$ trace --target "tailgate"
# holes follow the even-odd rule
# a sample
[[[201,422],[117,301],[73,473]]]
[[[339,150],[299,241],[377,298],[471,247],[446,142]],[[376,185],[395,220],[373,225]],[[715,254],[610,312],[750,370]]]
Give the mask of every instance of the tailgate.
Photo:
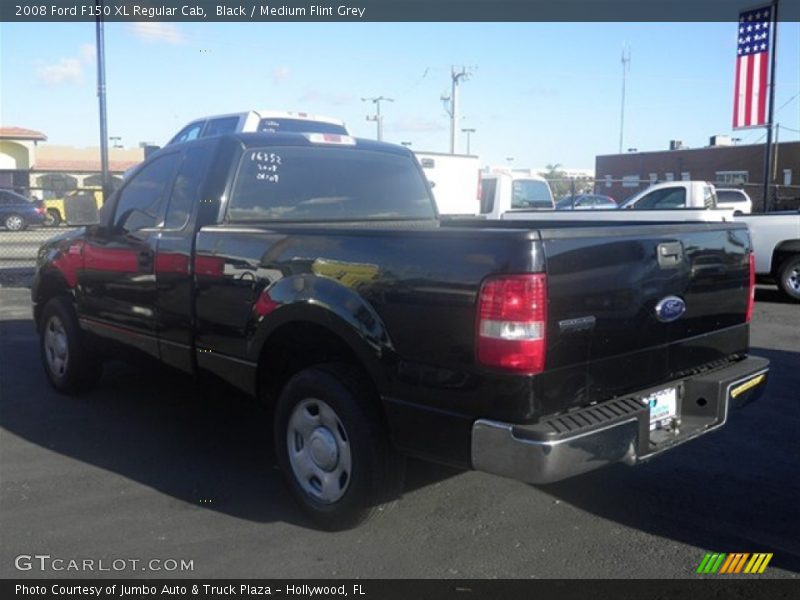
[[[749,332],[745,321],[749,290],[749,240],[746,228],[735,224],[689,224],[554,229],[541,231],[548,279],[549,304],[546,371],[538,382],[547,410],[563,410],[565,397],[578,405],[663,383],[746,352]]]

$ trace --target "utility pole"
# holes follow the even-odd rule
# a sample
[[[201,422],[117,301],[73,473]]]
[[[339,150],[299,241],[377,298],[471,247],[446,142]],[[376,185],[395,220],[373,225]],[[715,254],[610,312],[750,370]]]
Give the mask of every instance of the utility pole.
[[[472,128],[462,128],[461,131],[466,134],[467,141],[466,144],[466,154],[470,156],[470,138],[471,134],[476,132],[476,129]]]
[[[771,205],[769,193],[772,153],[772,142],[774,118],[775,87],[776,81],[776,57],[778,25],[778,0],[772,1],[772,8],[771,21],[770,25],[772,29],[770,37],[771,49],[771,58],[768,107],[767,137],[765,149],[763,195],[764,199],[764,211],[769,212]]]
[[[94,0],[98,10],[96,21],[96,36],[98,72],[97,81],[97,92],[99,103],[100,137],[101,169],[102,188],[104,201],[108,199],[111,192],[108,155],[107,119],[106,104],[105,70],[104,47],[103,0]]]
[[[621,61],[622,65],[622,83],[621,106],[620,128],[619,143],[619,148],[618,153],[621,154],[623,146],[624,121],[625,109],[626,80],[631,58],[630,55],[630,47],[626,44],[623,45]]]
[[[450,154],[456,154],[458,146],[457,134],[458,120],[458,99],[459,85],[462,80],[468,80],[471,74],[470,70],[466,67],[462,66],[458,72],[455,67],[451,67],[451,93],[449,97],[443,95],[441,99],[445,104],[445,109],[450,117],[451,122],[450,133]]]
[[[367,115],[366,120],[376,122],[377,130],[377,140],[382,142],[383,136],[383,117],[381,113],[381,102],[385,101],[390,102],[395,102],[392,98],[381,96],[377,97],[369,98],[361,98],[361,102],[373,102],[376,106],[376,115]]]

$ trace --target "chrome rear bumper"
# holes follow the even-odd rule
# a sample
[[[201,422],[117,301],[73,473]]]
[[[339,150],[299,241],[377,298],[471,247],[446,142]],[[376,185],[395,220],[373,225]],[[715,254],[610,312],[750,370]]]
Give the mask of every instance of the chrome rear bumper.
[[[534,425],[521,425],[478,419],[472,426],[472,464],[475,469],[535,484],[554,482],[587,472],[612,463],[621,462],[631,465],[650,458],[668,449],[721,427],[727,420],[730,404],[741,405],[757,398],[765,387],[770,363],[761,357],[749,357],[729,366],[662,386],[679,388],[678,414],[680,422],[671,433],[651,433],[649,427],[649,408],[639,400],[655,390],[647,390],[555,417],[544,419]]]

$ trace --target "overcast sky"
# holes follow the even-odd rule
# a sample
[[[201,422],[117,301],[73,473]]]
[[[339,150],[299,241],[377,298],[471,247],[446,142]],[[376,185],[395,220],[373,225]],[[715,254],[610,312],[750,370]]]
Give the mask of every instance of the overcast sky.
[[[411,141],[413,150],[448,151],[449,121],[439,97],[450,90],[450,65],[471,66],[473,76],[461,86],[461,127],[476,128],[471,147],[484,164],[502,164],[511,156],[516,167],[539,167],[555,162],[574,169],[593,168],[595,155],[617,152],[619,135],[622,43],[630,44],[632,58],[628,78],[624,146],[646,150],[666,149],[670,139],[679,139],[692,148],[706,145],[711,134],[731,134],[733,79],[737,23],[604,23],[590,24],[514,23],[310,23],[151,23],[106,23],[106,46],[109,136],[120,136],[127,147],[146,141],[163,144],[186,123],[199,116],[261,108],[312,112],[344,119],[355,136],[375,137],[375,124],[364,119],[374,108],[360,98],[384,95],[396,100],[383,105],[386,141]],[[98,145],[94,23],[1,24],[0,29],[0,123],[44,131],[51,144]],[[800,140],[800,22],[780,24],[776,106],[781,140]],[[764,129],[735,132],[745,143],[763,140]]]

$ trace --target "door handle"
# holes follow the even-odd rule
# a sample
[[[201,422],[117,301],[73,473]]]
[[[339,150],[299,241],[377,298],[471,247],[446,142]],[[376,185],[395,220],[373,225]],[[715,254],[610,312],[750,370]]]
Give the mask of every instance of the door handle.
[[[148,268],[152,266],[153,262],[153,252],[148,250],[139,252],[137,258],[138,265],[143,268]]]
[[[672,242],[670,243],[662,243],[657,246],[657,257],[659,266],[663,269],[676,268],[683,262],[683,248],[681,242]]]

